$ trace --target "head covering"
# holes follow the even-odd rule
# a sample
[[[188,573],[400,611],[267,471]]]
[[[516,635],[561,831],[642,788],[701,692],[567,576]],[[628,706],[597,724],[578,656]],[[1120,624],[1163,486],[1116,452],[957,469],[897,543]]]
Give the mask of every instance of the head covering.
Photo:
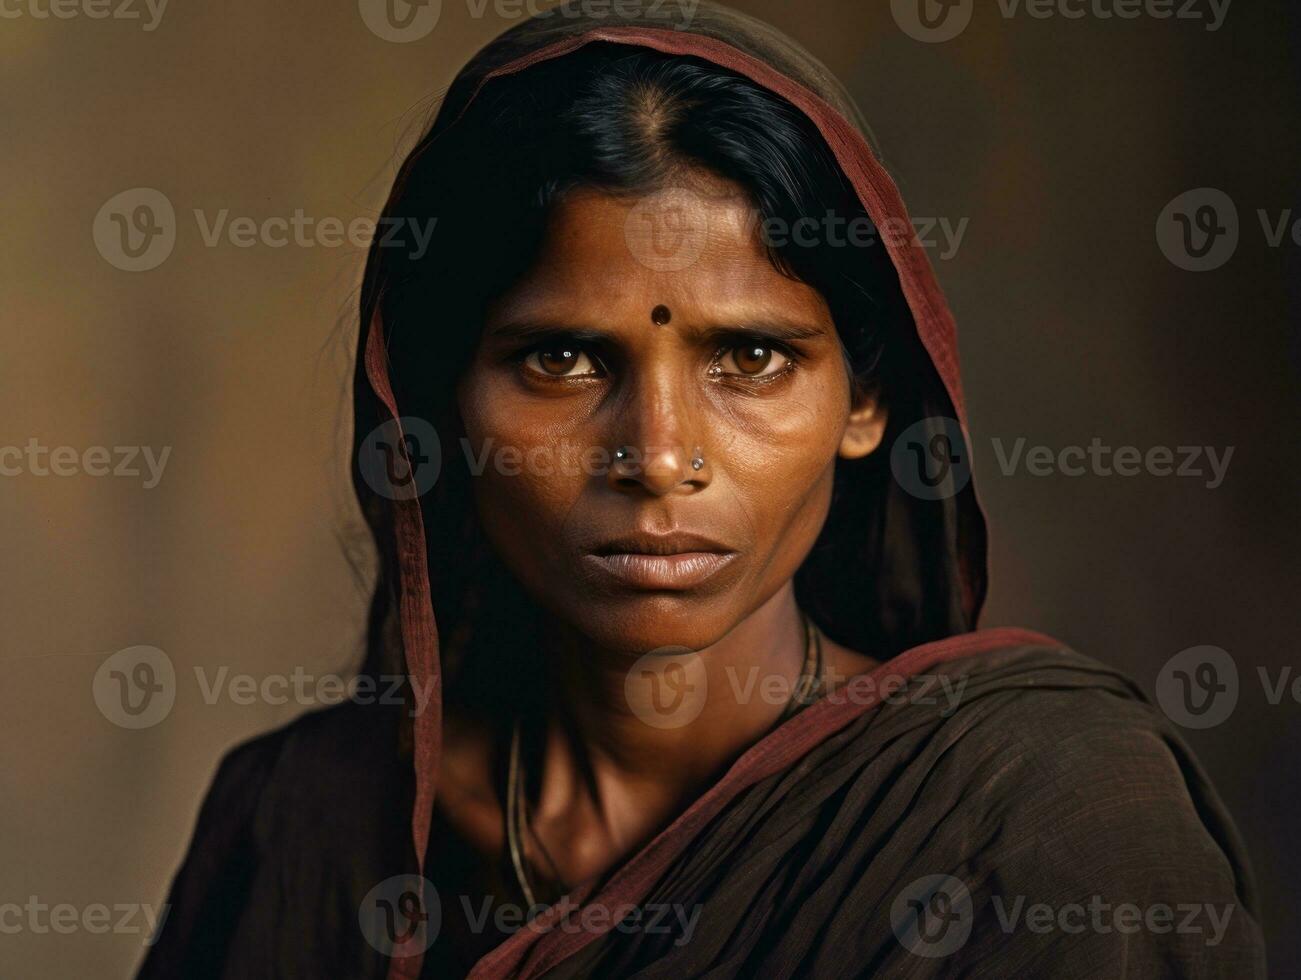
[[[844,553],[844,585],[814,582],[800,602],[828,634],[852,646],[863,618],[879,620],[891,642],[887,662],[795,715],[748,748],[725,774],[607,879],[569,895],[474,963],[472,978],[929,975],[1040,974],[1048,963],[1061,977],[1124,973],[1264,977],[1264,964],[1247,861],[1233,825],[1179,735],[1124,677],[1042,635],[1016,629],[974,630],[985,588],[985,528],[969,479],[956,480],[929,495],[893,471],[877,523]],[[354,479],[383,560],[370,627],[382,655],[399,658],[427,706],[417,713],[350,703],[308,714],[227,754],[214,780],[169,897],[169,920],[140,977],[381,976],[411,979],[441,970],[452,950],[436,943],[428,956],[388,954],[357,931],[358,910],[373,909],[375,888],[423,874],[441,749],[443,684],[429,572],[449,556],[428,553],[420,497],[389,500]],[[490,82],[600,41],[699,58],[735,71],[798,107],[817,128],[877,227],[912,225],[856,107],[824,66],[771,26],[704,0],[653,0],[635,17],[624,3],[567,4],[511,28],[479,52],[455,79],[432,124],[398,174],[385,216],[401,216],[421,160]],[[890,420],[930,439],[967,440],[953,322],[919,242],[887,235],[885,244],[927,365],[912,418]],[[1002,926],[1002,900],[1086,901],[1099,894],[1112,900],[1193,902],[1228,913],[1216,946],[1170,930],[1118,936],[1087,930],[1047,934]],[[403,446],[384,316],[386,269],[376,242],[367,265],[355,386],[357,462],[376,427],[387,426],[389,444]],[[925,904],[937,894],[965,905],[971,935],[960,953],[917,949],[917,930],[901,929],[896,910]],[[699,915],[695,933],[623,930],[616,915],[581,929],[554,928],[570,901],[625,917],[658,903]],[[879,565],[854,565],[855,546]]]
[[[877,227],[912,229],[912,221],[894,182],[879,161],[868,126],[845,89],[820,62],[791,39],[762,21],[706,0],[666,0],[662,3],[632,5],[567,3],[512,27],[478,52],[455,78],[433,121],[399,171],[384,215],[401,217],[405,191],[424,154],[438,152],[437,137],[455,124],[486,84],[600,41],[704,59],[733,71],[784,98],[811,119]],[[852,644],[866,604],[852,590],[877,589],[874,607],[905,622],[924,619],[940,626],[900,632],[930,640],[974,629],[985,591],[985,530],[973,487],[968,483],[937,499],[920,499],[897,485],[890,487],[884,535],[905,545],[892,560],[891,575],[845,576],[850,590],[836,607],[815,616],[827,633]],[[422,868],[435,792],[442,736],[440,651],[427,563],[440,558],[428,554],[419,499],[379,500],[357,479],[364,510],[379,535],[391,535],[392,547],[385,555],[396,621],[392,630],[413,687],[435,692],[427,708],[415,717],[412,736],[415,796],[412,818],[413,845]],[[882,236],[916,333],[933,369],[932,393],[920,419],[891,420],[893,432],[905,420],[942,432],[947,423],[967,434],[954,322],[923,247],[912,234]],[[380,425],[399,426],[403,413],[391,384],[384,318],[385,279],[379,242],[372,245],[361,301],[362,324],[355,389],[356,418],[355,445],[360,456],[366,436]],[[920,597],[890,593],[910,572],[924,579],[930,568],[940,569],[941,586]]]

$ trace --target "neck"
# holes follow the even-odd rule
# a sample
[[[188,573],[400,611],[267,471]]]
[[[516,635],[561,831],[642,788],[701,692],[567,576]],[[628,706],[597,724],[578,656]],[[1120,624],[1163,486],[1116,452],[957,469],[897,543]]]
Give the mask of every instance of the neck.
[[[581,809],[604,826],[612,840],[630,844],[647,831],[645,814],[664,814],[686,803],[779,720],[804,664],[806,636],[790,583],[713,645],[681,657],[640,662],[629,654],[595,648],[581,637],[558,630],[546,639],[551,696],[540,750],[532,753],[541,782],[536,811],[540,819],[560,819]]]

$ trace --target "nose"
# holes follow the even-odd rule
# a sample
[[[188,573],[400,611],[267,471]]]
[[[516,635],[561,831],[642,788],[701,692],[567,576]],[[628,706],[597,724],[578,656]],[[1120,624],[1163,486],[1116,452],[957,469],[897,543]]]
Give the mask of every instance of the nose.
[[[613,459],[608,472],[608,484],[621,493],[641,493],[656,496],[700,491],[711,482],[711,470],[707,458],[702,421],[692,401],[675,380],[659,375],[645,377],[635,383],[620,411]]]

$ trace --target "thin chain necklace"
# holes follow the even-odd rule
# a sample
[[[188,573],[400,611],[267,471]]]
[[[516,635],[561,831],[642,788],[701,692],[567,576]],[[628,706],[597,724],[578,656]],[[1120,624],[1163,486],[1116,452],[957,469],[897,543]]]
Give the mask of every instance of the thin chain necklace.
[[[517,883],[530,909],[538,906],[537,896],[531,884],[523,851],[523,831],[528,819],[521,817],[525,804],[520,775],[520,721],[517,717],[513,725],[509,755],[504,819],[509,852]],[[808,616],[799,610],[805,633],[805,656],[800,675],[793,687],[791,696],[777,723],[784,722],[820,696],[823,688],[823,657],[820,631]],[[573,890],[560,876],[554,861],[539,836],[532,834],[551,868],[553,877],[563,895]]]

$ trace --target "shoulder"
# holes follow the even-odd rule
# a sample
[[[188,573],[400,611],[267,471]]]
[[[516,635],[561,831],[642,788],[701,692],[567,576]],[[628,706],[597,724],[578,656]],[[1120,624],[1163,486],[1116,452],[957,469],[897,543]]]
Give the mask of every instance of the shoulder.
[[[251,841],[270,835],[281,837],[299,823],[348,826],[368,819],[366,801],[400,799],[394,788],[409,769],[409,759],[399,751],[400,711],[349,702],[309,712],[278,728],[240,743],[223,754],[204,798],[195,828],[195,844],[202,840],[232,842],[238,836]]]
[[[1041,635],[1009,631],[990,631],[958,637],[899,655],[871,675],[883,704],[863,717],[842,747],[880,773],[883,759],[893,760],[890,779],[916,787],[912,811],[938,814],[936,829],[964,843],[986,840],[1004,867],[1046,868],[1090,878],[1103,871],[1136,883],[1148,874],[1167,874],[1173,869],[1254,900],[1249,864],[1231,819],[1182,734],[1124,673]]]
[[[1055,836],[1077,832],[1095,837],[1161,827],[1167,843],[1182,830],[1200,827],[1207,808],[1221,806],[1199,764],[1177,729],[1127,676],[1095,659],[1062,646],[1030,645],[962,658],[937,668],[938,680],[950,682],[949,716],[936,726],[935,737],[947,743],[972,779],[999,792],[988,798],[1012,819],[1052,821]]]
[[[287,724],[234,746],[222,756],[208,791],[208,799],[236,796],[247,803],[268,795],[290,794],[306,802],[307,796],[339,795],[344,790],[351,796],[368,783],[387,777],[402,763],[398,733],[402,714],[399,710],[348,702],[304,714]]]
[[[401,778],[411,775],[410,756],[401,753],[397,736],[404,711],[399,707],[348,702],[306,714],[277,729],[240,743],[223,755],[204,799],[187,850],[168,892],[169,919],[140,972],[140,978],[217,975],[238,934],[246,952],[267,941],[265,930],[282,928],[284,915],[303,917],[321,914],[317,902],[360,901],[352,892],[359,882],[380,880],[403,860],[411,839],[393,830],[409,826],[409,798]],[[286,888],[296,889],[292,912],[285,911]],[[275,908],[274,916],[251,912]]]
[[[898,882],[886,906],[922,907],[915,924],[924,947],[931,933],[949,935],[924,909],[944,907],[944,922],[963,921],[953,945],[928,947],[925,956],[945,956],[955,975],[1230,977],[1263,977],[1264,958],[1249,865],[1232,820],[1178,730],[1123,673],[1047,638],[992,630],[912,650],[888,662],[874,676],[907,678],[877,710],[865,713],[839,751],[851,755],[854,767],[832,758],[829,767],[853,770],[871,804],[855,814],[856,848],[873,848]],[[937,890],[947,891],[945,902],[929,905]],[[899,940],[914,951],[912,932]]]
[[[933,772],[944,799],[962,801],[967,815],[943,830],[975,844],[962,858],[989,948],[1020,948],[1034,972],[1067,947],[1088,952],[1101,963],[1151,966],[1161,976],[1160,963],[1182,965],[1175,975],[1222,976],[1219,967],[1228,964],[1242,976],[1258,975],[1261,946],[1249,862],[1230,816],[1180,732],[1127,678],[1097,660],[1063,648],[1040,647],[995,655],[988,665],[967,665],[969,689],[958,708],[931,733],[945,751]],[[1098,932],[1074,933],[1078,908],[1104,910]],[[1116,914],[1121,909],[1157,924],[1126,937]],[[1189,930],[1161,929],[1180,909],[1189,914]],[[1034,907],[1040,919],[1032,923],[1017,912]]]
[[[1080,686],[1058,688],[1031,686],[995,692],[955,713],[955,720],[968,726],[955,751],[970,765],[973,776],[999,788],[998,805],[1008,820],[1051,831],[1056,839],[1101,842],[1154,831],[1150,844],[1191,858],[1207,848],[1200,814],[1212,790],[1194,756],[1171,726],[1148,702],[1105,686]]]

